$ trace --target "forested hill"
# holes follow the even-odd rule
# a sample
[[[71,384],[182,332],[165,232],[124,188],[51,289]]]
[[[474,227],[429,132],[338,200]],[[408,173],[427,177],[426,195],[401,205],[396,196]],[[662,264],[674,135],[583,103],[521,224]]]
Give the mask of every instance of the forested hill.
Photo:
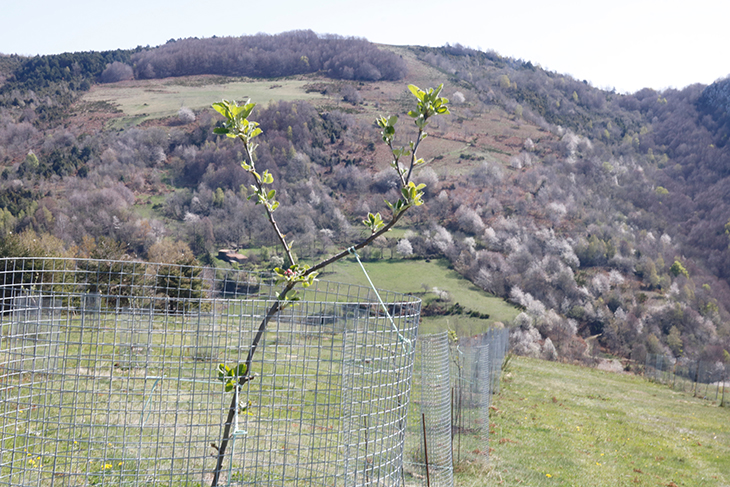
[[[539,125],[547,123],[565,128],[587,139],[594,145],[592,159],[595,164],[606,162],[609,158],[634,159],[641,169],[649,172],[652,184],[662,197],[647,201],[638,200],[638,195],[626,197],[636,206],[662,218],[663,225],[657,229],[679,240],[683,252],[704,261],[710,272],[726,280],[730,278],[730,256],[726,223],[730,221],[730,148],[727,144],[730,133],[730,79],[721,80],[709,86],[697,84],[681,90],[670,89],[660,93],[648,88],[630,95],[618,95],[593,88],[583,82],[536,68],[529,63],[500,58],[494,54],[474,52],[457,47],[438,50],[425,50],[421,58],[451,72],[477,89],[483,102],[495,101],[513,111],[521,103],[523,118]]]
[[[481,288],[512,301],[524,310],[513,323],[512,342],[520,353],[582,360],[590,336],[608,352],[641,360],[647,352],[720,361],[730,346],[730,143],[730,80],[659,92],[647,89],[628,95],[605,91],[527,62],[455,46],[437,48],[376,46],[365,41],[299,31],[272,36],[173,40],[158,48],[34,57],[0,56],[0,226],[2,255],[54,254],[189,262],[195,258],[207,264],[228,265],[215,259],[218,248],[236,248],[249,255],[248,266],[267,269],[282,260],[265,249],[273,240],[260,209],[247,202],[249,182],[240,167],[239,147],[211,133],[219,120],[209,108],[213,96],[253,96],[271,102],[259,104],[254,116],[265,132],[257,152],[259,168],[273,172],[282,206],[277,212],[279,223],[297,243],[297,254],[308,261],[363,234],[360,222],[369,211],[386,211],[382,199],[397,200],[397,184],[373,124],[374,116],[408,111],[408,82],[424,87],[445,83],[453,114],[435,123],[424,146],[429,162],[416,178],[427,185],[427,203],[390,237],[379,242],[365,257],[447,258],[454,269]]]
[[[110,83],[134,78],[141,79],[207,74],[269,78],[319,72],[333,78],[370,81],[402,79],[407,68],[401,58],[378,48],[364,39],[333,36],[319,36],[311,31],[293,31],[277,35],[258,34],[254,36],[171,40],[159,47],[99,52],[80,52],[22,58],[18,56],[3,56],[0,70],[4,83],[1,89],[2,94],[36,92],[52,87],[56,91],[60,88],[72,91],[87,91],[92,83]]]

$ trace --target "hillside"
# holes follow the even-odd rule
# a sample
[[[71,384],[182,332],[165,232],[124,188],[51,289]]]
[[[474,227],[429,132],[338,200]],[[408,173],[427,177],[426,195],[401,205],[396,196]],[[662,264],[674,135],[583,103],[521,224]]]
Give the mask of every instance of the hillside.
[[[730,194],[726,82],[658,93],[648,89],[622,96],[524,62],[455,46],[439,48],[373,46],[360,40],[314,38],[305,32],[241,40],[257,53],[257,71],[242,73],[222,54],[239,48],[232,38],[206,53],[204,40],[178,41],[155,49],[6,59],[0,64],[0,133],[2,254],[9,255],[50,252],[108,258],[174,259],[173,242],[184,242],[204,264],[228,265],[215,259],[219,248],[240,248],[251,267],[271,268],[282,259],[270,251],[274,240],[260,209],[247,202],[249,180],[239,166],[241,149],[211,132],[219,121],[209,105],[225,97],[259,102],[254,117],[264,130],[256,165],[273,173],[282,207],[276,213],[301,258],[311,260],[346,245],[365,231],[359,223],[369,211],[386,211],[382,199],[397,199],[397,181],[388,170],[389,157],[372,122],[377,115],[407,112],[411,97],[405,85],[434,86],[443,83],[453,114],[434,123],[420,153],[429,162],[415,177],[427,185],[427,204],[415,211],[391,236],[363,254],[365,258],[446,258],[454,270],[484,291],[509,300],[524,310],[513,321],[513,347],[520,353],[582,361],[593,336],[603,352],[642,360],[647,352],[720,361],[730,346],[730,257],[727,230]]]
[[[489,466],[483,469],[465,467],[457,485],[510,486],[519,485],[542,486],[554,485],[609,486],[723,486],[728,484],[730,432],[727,427],[727,408],[719,408],[710,400],[700,399],[630,374],[620,374],[517,357],[504,377],[500,394],[495,396],[492,404]]]

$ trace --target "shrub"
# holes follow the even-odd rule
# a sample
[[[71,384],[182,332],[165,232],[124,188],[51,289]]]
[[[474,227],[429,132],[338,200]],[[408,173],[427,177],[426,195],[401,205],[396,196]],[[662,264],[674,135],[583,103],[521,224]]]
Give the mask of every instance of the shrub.
[[[100,76],[100,83],[111,83],[134,79],[134,76],[132,67],[122,62],[114,61],[112,64],[108,64]]]

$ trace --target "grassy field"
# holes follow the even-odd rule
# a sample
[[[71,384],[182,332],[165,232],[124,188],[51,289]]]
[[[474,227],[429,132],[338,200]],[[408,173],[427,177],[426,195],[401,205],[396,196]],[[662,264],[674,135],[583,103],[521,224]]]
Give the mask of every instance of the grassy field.
[[[58,303],[54,313],[17,312],[12,320],[0,323],[0,336],[9,337],[0,342],[0,448],[3,454],[0,476],[8,485],[63,486],[99,485],[134,486],[145,484],[167,487],[210,485],[209,475],[215,463],[210,444],[221,440],[221,425],[232,397],[217,379],[217,363],[241,364],[267,303],[257,300],[218,301],[186,315],[165,313],[139,300],[136,308],[121,312],[63,312]],[[340,442],[370,455],[353,460],[350,468],[374,468],[393,463],[388,449],[377,447],[359,434],[363,425],[340,416],[346,403],[352,419],[368,415],[368,427],[371,435],[395,437],[393,429],[403,411],[372,406],[378,400],[383,404],[388,394],[399,397],[406,345],[385,356],[381,353],[397,340],[383,318],[350,307],[341,309],[337,319],[323,324],[319,318],[332,316],[333,305],[308,305],[306,316],[293,312],[273,321],[261,343],[251,371],[257,376],[243,388],[241,402],[246,412],[240,416],[238,447],[226,462],[234,466],[237,479],[251,481],[245,485],[298,485],[297,480],[308,475],[342,475],[339,459],[345,454]],[[359,333],[343,333],[346,328]]]
[[[433,288],[448,292],[453,303],[457,302],[468,309],[490,314],[490,319],[479,319],[461,315],[423,317],[420,333],[434,333],[448,328],[453,329],[461,335],[471,335],[483,332],[495,321],[511,321],[520,311],[499,298],[491,295],[478,288],[449,268],[446,260],[384,260],[363,263],[376,288],[418,295],[427,303],[437,298]],[[346,259],[327,268],[327,272],[321,278],[338,282],[369,286],[366,278],[360,267],[354,259]]]
[[[502,392],[493,399],[491,446],[492,450],[489,467],[472,464],[459,466],[457,485],[462,486],[607,486],[730,486],[730,408],[718,408],[714,403],[681,393],[632,375],[615,374],[587,368],[515,357],[503,379]]]
[[[83,102],[90,103],[106,102],[113,105],[125,114],[120,118],[114,119],[113,128],[121,128],[140,123],[146,120],[174,116],[182,106],[196,110],[210,107],[212,103],[224,99],[244,100],[249,97],[258,104],[265,105],[273,100],[324,100],[324,96],[317,92],[306,93],[304,86],[312,81],[297,79],[266,80],[262,81],[244,80],[233,81],[216,77],[196,77],[194,78],[178,78],[158,80],[142,80],[119,83],[95,85],[83,98]]]

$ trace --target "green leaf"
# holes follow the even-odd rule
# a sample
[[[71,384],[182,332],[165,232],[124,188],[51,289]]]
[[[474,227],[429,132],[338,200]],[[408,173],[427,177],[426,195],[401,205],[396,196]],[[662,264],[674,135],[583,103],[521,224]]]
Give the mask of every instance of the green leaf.
[[[286,300],[291,301],[297,301],[301,298],[298,297],[298,291],[294,290],[290,290],[286,295]]]
[[[276,192],[277,191],[273,189],[267,193],[267,199],[272,200],[275,196]]]
[[[255,103],[250,103],[250,102],[242,106],[238,107],[238,112],[236,115],[237,118],[242,119],[247,119],[250,114],[255,106]]]
[[[408,88],[413,94],[415,96],[420,100],[423,100],[425,93],[421,89],[416,86],[412,84],[408,84]]]
[[[236,117],[239,115],[243,108],[244,107],[237,105],[239,104],[235,101],[231,102],[228,102],[228,107],[230,111],[231,116]]]
[[[300,300],[300,297],[298,295],[298,291],[294,290],[289,290],[286,294],[282,296],[280,294],[278,300],[286,302],[281,306],[286,307],[292,304],[292,303]]]
[[[218,376],[219,380],[224,381],[226,380],[225,377],[226,376],[228,371],[228,367],[224,364],[220,363],[217,368],[218,372]]]
[[[219,113],[225,117],[229,119],[231,118],[231,114],[229,109],[228,107],[230,106],[230,102],[229,102],[225,100],[222,102],[218,102],[213,104],[212,107]]]
[[[398,159],[401,157],[410,155],[410,151],[408,149],[404,148],[397,148],[399,149],[395,149],[392,151],[394,158]]]
[[[373,234],[378,230],[384,226],[380,213],[373,214],[368,212],[368,216],[366,220],[363,220],[364,225],[370,229]]]
[[[224,127],[217,127],[212,131],[216,134],[222,135],[227,134],[229,133],[229,129],[228,129]]]
[[[265,172],[264,170],[263,176],[261,180],[263,184],[272,184],[274,180],[273,175],[266,170]]]
[[[302,281],[302,286],[306,288],[307,287],[311,286],[315,280],[315,279],[318,274],[318,272],[313,272],[306,276],[306,277],[304,281]]]

